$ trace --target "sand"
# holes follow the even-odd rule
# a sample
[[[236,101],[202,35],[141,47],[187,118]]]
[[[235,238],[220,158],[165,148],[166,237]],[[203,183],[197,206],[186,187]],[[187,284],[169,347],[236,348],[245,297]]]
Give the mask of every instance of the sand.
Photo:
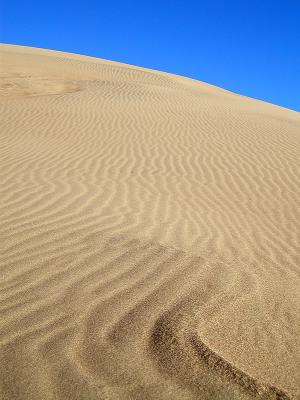
[[[113,400],[184,399],[300,399],[300,381],[300,113],[239,95],[192,79],[100,59],[41,49],[2,45],[1,54],[0,231],[1,260],[0,299],[0,399],[42,400],[93,399]]]

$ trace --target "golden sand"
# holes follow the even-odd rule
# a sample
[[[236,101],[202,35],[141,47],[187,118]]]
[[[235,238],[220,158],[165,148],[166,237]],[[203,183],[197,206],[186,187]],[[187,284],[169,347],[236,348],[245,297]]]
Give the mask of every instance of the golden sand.
[[[1,45],[0,97],[1,118],[0,165],[0,263],[0,395],[1,399],[40,400],[90,400],[259,399],[300,399],[300,256],[300,113],[238,95],[195,80],[109,61],[48,50]]]

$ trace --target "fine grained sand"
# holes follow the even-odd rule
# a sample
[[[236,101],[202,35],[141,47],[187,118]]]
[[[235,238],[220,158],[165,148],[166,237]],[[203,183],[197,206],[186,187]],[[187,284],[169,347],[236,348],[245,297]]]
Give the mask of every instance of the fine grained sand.
[[[1,198],[0,363],[1,399],[43,400],[104,399],[229,399],[300,399],[299,254],[300,212],[300,113],[237,95],[204,83],[178,76],[94,58],[46,50],[1,45]]]

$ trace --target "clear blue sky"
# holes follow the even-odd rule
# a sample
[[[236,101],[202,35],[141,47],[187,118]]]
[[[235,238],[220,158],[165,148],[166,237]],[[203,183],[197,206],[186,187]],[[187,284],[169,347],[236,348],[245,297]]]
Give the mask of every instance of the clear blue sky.
[[[140,0],[70,1],[58,0],[32,1],[1,0],[0,42],[54,49],[84,54],[170,72],[195,78],[249,96],[294,109],[300,110],[300,0],[230,0],[226,1],[214,0],[198,1],[194,0],[158,0],[146,1]]]

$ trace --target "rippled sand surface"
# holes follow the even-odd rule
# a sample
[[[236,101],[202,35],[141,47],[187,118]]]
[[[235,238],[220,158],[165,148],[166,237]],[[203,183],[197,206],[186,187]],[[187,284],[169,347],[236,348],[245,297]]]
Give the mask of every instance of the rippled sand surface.
[[[300,399],[300,256],[300,113],[238,95],[195,80],[109,61],[47,50],[1,45],[0,85],[1,132],[0,141],[0,346],[0,395],[1,399],[40,400],[100,400],[249,399]]]

